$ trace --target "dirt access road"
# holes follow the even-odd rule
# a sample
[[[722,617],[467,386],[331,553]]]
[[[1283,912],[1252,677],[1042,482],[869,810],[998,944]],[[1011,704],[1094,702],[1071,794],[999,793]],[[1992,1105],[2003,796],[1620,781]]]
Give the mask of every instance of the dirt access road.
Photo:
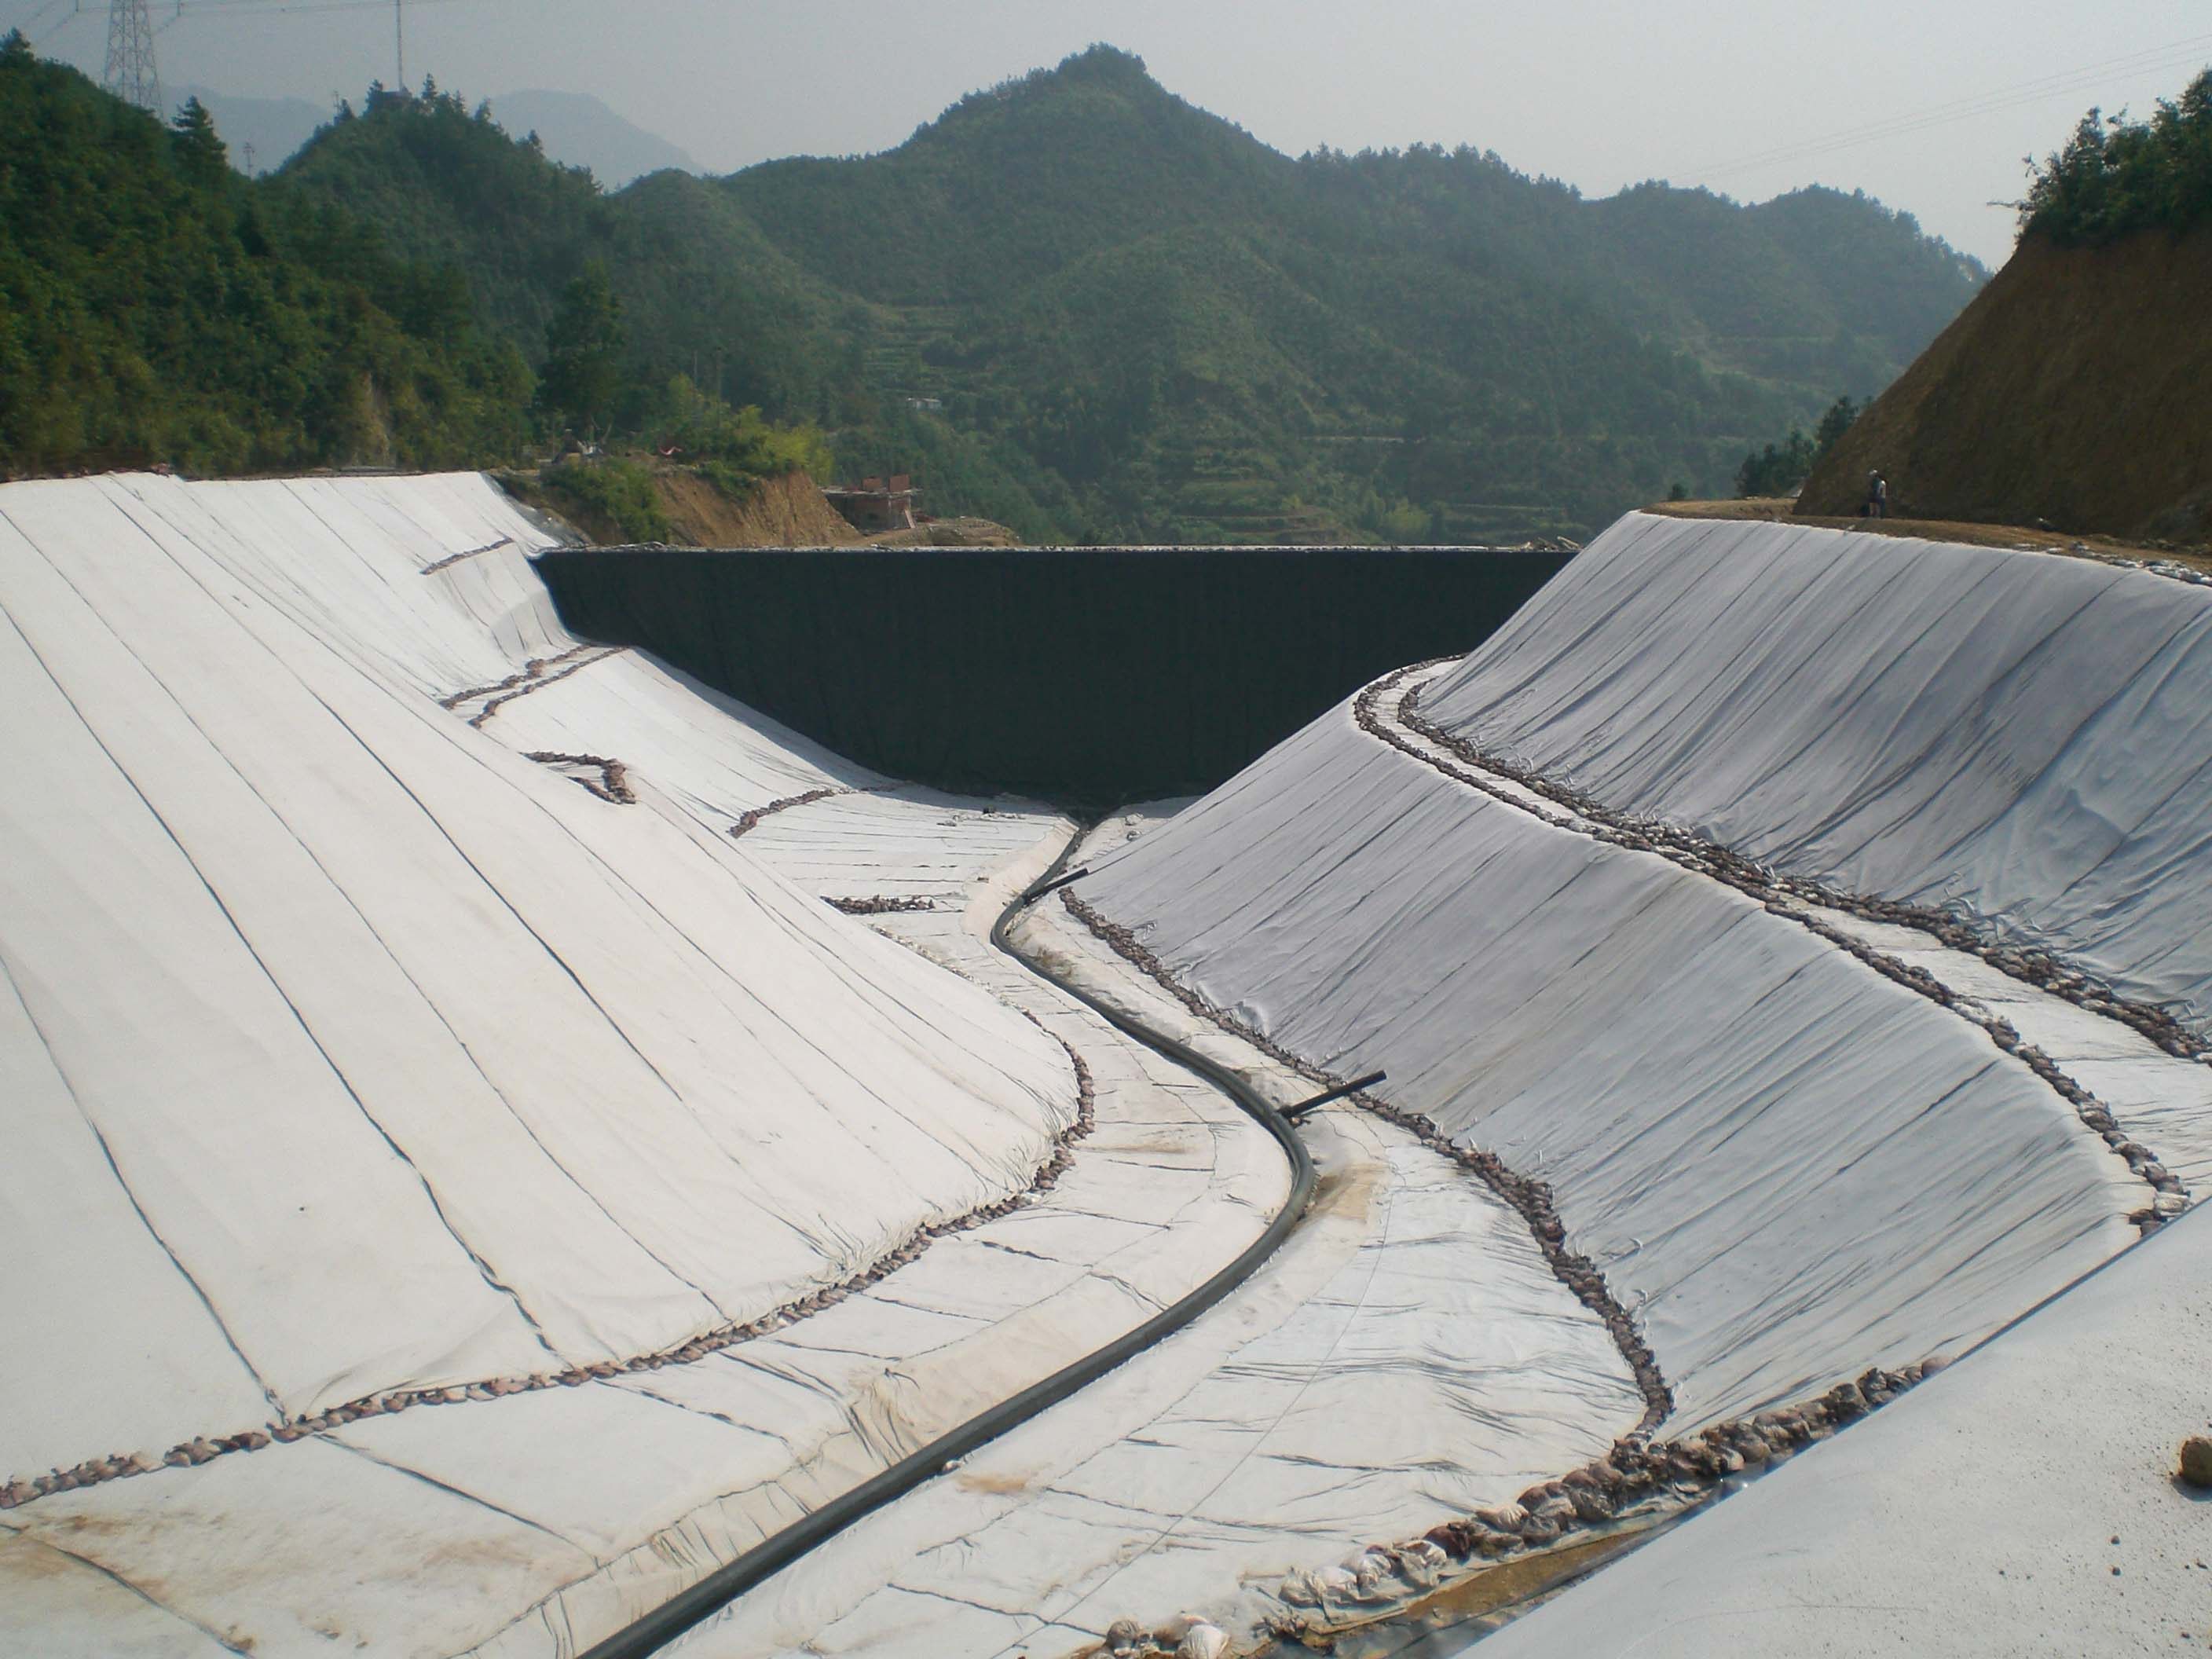
[[[2058,532],[1978,522],[1798,515],[1790,498],[1750,498],[1747,499],[1657,502],[1644,509],[1653,514],[1680,518],[1765,520],[1985,546],[2027,548],[2061,554],[2093,554],[2136,560],[2165,559],[2212,574],[2212,553],[2177,550],[2168,545],[2133,543],[2097,535],[2075,536]]]

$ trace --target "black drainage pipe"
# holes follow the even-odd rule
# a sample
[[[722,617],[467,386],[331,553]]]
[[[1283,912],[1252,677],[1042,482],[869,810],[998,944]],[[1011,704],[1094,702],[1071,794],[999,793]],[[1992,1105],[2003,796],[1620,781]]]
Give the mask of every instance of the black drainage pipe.
[[[1087,866],[1061,874],[1054,875],[1060,866],[1057,862],[1048,874],[1024,892],[1017,902],[1017,906],[1025,906],[1050,893],[1085,878],[1091,873]]]
[[[1036,895],[1050,890],[1080,839],[1080,831],[1040,882],[1005,908],[989,935],[993,945],[1091,1009],[1126,1035],[1211,1083],[1274,1135],[1292,1168],[1292,1188],[1284,1207],[1247,1249],[1196,1289],[1116,1340],[994,1406],[769,1538],[631,1625],[589,1648],[580,1659],[644,1659],[813,1549],[1189,1324],[1243,1283],[1284,1242],[1310,1200],[1316,1177],[1310,1155],[1288,1121],[1239,1076],[1186,1045],[1143,1026],[1015,951],[1008,936],[1013,919]]]
[[[1379,1070],[1340,1085],[1283,1109],[1281,1115],[1288,1121],[1295,1122],[1318,1108],[1387,1081],[1387,1073]]]

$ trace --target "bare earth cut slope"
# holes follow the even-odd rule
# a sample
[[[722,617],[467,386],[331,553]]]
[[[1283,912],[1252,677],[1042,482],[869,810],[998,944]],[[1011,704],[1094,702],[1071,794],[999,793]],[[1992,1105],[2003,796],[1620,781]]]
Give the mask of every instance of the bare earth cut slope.
[[[2212,291],[2212,231],[2142,231],[2107,246],[2064,248],[2031,234],[1999,274],[1836,445],[1803,487],[1798,510],[1811,516],[1856,514],[1871,468],[1887,475],[1894,513],[1910,518],[2020,524],[2200,544],[2212,538],[2212,447],[2208,447],[2203,388],[2212,384],[2212,330],[2204,323],[2205,295]]]

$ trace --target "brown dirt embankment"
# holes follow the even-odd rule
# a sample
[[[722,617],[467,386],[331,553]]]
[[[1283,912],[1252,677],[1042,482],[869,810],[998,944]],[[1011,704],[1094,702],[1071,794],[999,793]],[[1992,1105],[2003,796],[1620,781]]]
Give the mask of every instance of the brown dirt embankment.
[[[857,544],[864,538],[832,507],[817,486],[805,473],[794,472],[763,481],[748,500],[733,500],[710,478],[686,469],[656,470],[655,484],[670,529],[670,539],[680,544],[711,548],[836,546]]]
[[[501,484],[526,504],[556,517],[592,545],[619,546],[652,538],[674,545],[714,549],[842,547],[864,545],[900,547],[991,547],[1019,545],[1018,535],[1006,526],[978,518],[934,519],[915,528],[865,536],[839,514],[809,476],[798,471],[764,480],[745,495],[733,495],[708,471],[678,464],[631,458],[623,464],[648,473],[658,522],[649,525],[618,523],[607,511],[558,484],[560,473],[550,471],[496,474]]]
[[[870,545],[883,547],[1014,547],[1021,544],[1016,532],[994,521],[972,517],[930,520],[915,528],[883,533],[869,538]]]
[[[2063,248],[2032,237],[1966,310],[1834,447],[1803,488],[1797,509],[1806,518],[1856,514],[1870,468],[1885,472],[1899,518],[2033,526],[2199,546],[2212,539],[2212,228],[2179,237],[2152,230],[2100,248]]]
[[[808,475],[796,471],[763,481],[744,495],[733,494],[700,470],[661,461],[618,458],[627,466],[643,469],[649,476],[657,522],[624,524],[586,495],[561,487],[557,471],[506,471],[494,475],[501,487],[530,507],[553,515],[592,545],[617,546],[656,538],[677,545],[714,548],[851,546],[866,539],[836,512]]]

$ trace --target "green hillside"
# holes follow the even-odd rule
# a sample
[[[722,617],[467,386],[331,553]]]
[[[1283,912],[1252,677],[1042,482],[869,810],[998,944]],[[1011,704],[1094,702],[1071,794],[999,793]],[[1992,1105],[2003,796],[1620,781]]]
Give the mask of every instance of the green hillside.
[[[663,172],[611,196],[449,94],[381,90],[323,129],[271,184],[271,200],[311,204],[377,227],[386,247],[363,267],[464,272],[473,327],[542,367],[549,328],[579,278],[603,271],[619,305],[624,394],[608,418],[634,441],[659,438],[676,376],[732,404],[825,429],[841,469],[916,472],[933,511],[998,518],[1030,537],[1069,540],[1474,539],[1589,531],[1677,482],[1717,494],[1753,441],[1883,386],[1973,295],[1984,273],[1873,201],[1814,190],[1752,208],[1654,184],[1599,202],[1470,149],[1285,156],[1161,88],[1129,55],[1103,47],[963,100],[894,150],[863,158],[773,161],[718,181]]]
[[[197,471],[288,470],[343,460],[451,465],[510,451],[521,441],[531,377],[520,355],[477,325],[464,279],[399,260],[330,201],[236,178],[196,105],[170,129],[104,94],[76,71],[35,59],[18,34],[0,46],[0,475],[168,461]]]
[[[856,160],[769,162],[720,185],[776,247],[822,287],[872,303],[866,391],[942,398],[950,424],[1031,459],[1033,488],[1072,490],[1089,534],[1180,539],[1366,535],[1479,538],[1543,528],[1582,532],[1677,480],[1716,484],[1729,477],[1751,436],[1810,417],[1839,394],[1879,391],[1972,296],[1984,273],[1877,203],[1816,190],[1747,210],[1708,194],[1650,185],[1598,203],[1469,150],[1285,157],[1161,89],[1130,56],[1098,47],[1056,68],[964,100],[895,151]]]

